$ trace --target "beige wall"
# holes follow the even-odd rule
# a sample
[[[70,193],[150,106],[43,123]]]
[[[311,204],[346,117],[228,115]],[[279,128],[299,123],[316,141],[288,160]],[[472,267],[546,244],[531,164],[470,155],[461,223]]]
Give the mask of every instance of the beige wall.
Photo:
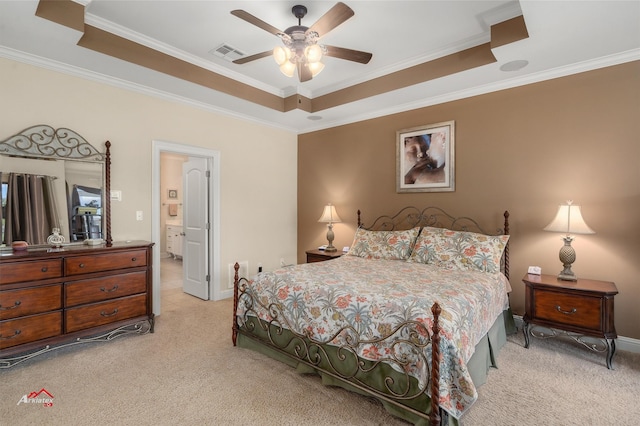
[[[502,212],[508,209],[511,215],[511,304],[517,314],[524,314],[524,291],[521,279],[530,264],[541,266],[544,273],[556,274],[562,269],[557,254],[562,244],[561,235],[542,231],[554,216],[558,205],[571,198],[581,205],[585,220],[597,234],[577,236],[573,244],[578,255],[573,270],[579,276],[616,282],[619,292],[615,300],[615,318],[618,335],[640,340],[638,309],[640,298],[640,146],[640,61],[594,71],[302,135],[298,143],[298,262],[304,262],[304,251],[325,243],[326,225],[317,222],[324,204],[332,201],[344,222],[334,226],[336,248],[351,244],[356,222],[356,209],[362,209],[365,223],[380,214],[391,213],[405,205],[440,206],[455,214],[476,216],[484,225],[498,227],[502,222]],[[395,188],[396,130],[455,119],[456,131],[456,192],[397,194]]]
[[[0,138],[4,139],[27,127],[38,124],[72,128],[102,151],[106,140],[112,142],[112,190],[122,190],[122,202],[112,202],[112,232],[114,240],[151,239],[151,208],[151,194],[152,140],[162,140],[219,151],[221,162],[221,238],[221,290],[227,289],[228,277],[227,265],[237,260],[248,260],[253,273],[260,261],[267,270],[279,266],[280,258],[294,259],[296,255],[296,163],[297,159],[296,134],[216,114],[199,109],[5,59],[0,59]],[[135,212],[143,210],[144,221],[136,221]]]

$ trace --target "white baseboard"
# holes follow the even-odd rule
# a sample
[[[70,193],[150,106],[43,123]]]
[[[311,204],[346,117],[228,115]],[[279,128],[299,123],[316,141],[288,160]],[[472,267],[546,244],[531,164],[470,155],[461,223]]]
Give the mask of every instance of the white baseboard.
[[[622,336],[618,336],[616,340],[616,350],[620,350],[635,353],[640,353],[640,340]],[[523,326],[523,319],[521,315],[514,315],[514,319],[516,326],[521,330]]]
[[[616,340],[616,348],[619,350],[635,353],[640,353],[640,340],[626,337],[620,335]]]

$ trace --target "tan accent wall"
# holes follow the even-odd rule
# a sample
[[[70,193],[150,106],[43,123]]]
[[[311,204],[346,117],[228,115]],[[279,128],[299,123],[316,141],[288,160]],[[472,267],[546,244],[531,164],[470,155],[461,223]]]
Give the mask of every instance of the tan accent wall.
[[[365,224],[380,214],[391,213],[404,206],[440,206],[457,215],[471,215],[487,226],[500,227],[504,209],[511,213],[511,304],[516,314],[523,314],[524,290],[521,280],[529,265],[542,266],[543,273],[556,274],[562,269],[557,254],[562,244],[561,235],[541,230],[553,219],[558,205],[570,198],[581,205],[584,219],[597,234],[577,236],[573,244],[578,255],[573,270],[578,276],[615,282],[620,293],[615,300],[615,318],[618,335],[640,340],[638,313],[640,298],[640,81],[640,61],[625,64],[329,129],[301,135],[298,140],[298,262],[305,262],[304,252],[326,242],[326,225],[317,221],[326,202],[334,203],[343,222],[334,226],[336,248],[350,245],[355,230],[357,209],[362,209]],[[456,120],[456,191],[448,193],[396,193],[396,130],[449,120]]]

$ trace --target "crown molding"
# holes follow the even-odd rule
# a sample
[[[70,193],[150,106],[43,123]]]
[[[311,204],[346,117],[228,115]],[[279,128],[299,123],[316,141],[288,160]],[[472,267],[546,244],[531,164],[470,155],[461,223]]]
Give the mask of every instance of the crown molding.
[[[0,56],[5,58],[97,82],[151,96],[188,105],[211,112],[299,134],[303,134],[389,115],[480,95],[571,75],[625,63],[640,60],[640,49],[634,49],[617,54],[566,66],[556,68],[548,71],[516,77],[508,80],[484,85],[444,95],[431,97],[415,102],[407,103],[389,108],[382,108],[374,112],[345,116],[340,119],[323,122],[305,130],[301,131],[293,127],[277,125],[272,122],[241,114],[156,89],[69,65],[46,58],[40,57],[4,47],[0,47]]]
[[[253,116],[245,115],[185,97],[128,81],[70,65],[50,59],[30,54],[0,46],[0,57],[72,76],[96,82],[153,97],[173,102],[177,102],[210,112],[283,130],[295,133],[299,132],[293,127],[279,125],[270,121],[257,119]]]
[[[326,122],[300,133],[308,133],[334,127],[386,116],[458,100],[545,81],[625,63],[640,60],[640,49],[633,49],[615,55],[611,55],[597,59],[569,65],[542,72],[516,77],[510,79],[471,88],[438,96],[430,97],[419,101],[407,103],[388,108],[381,109],[374,112],[351,116],[343,119]]]

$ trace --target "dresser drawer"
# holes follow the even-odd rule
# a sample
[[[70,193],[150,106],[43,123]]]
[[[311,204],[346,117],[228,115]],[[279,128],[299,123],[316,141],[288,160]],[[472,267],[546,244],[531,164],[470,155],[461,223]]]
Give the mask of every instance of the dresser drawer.
[[[0,264],[0,284],[8,284],[21,282],[34,281],[43,279],[61,277],[62,275],[62,259],[54,259],[52,260],[44,260],[24,262],[10,262]]]
[[[146,293],[147,275],[147,271],[140,271],[131,273],[78,281],[65,284],[65,307],[69,307],[89,303],[102,301],[140,293]]]
[[[147,294],[141,294],[89,305],[81,306],[65,310],[65,320],[66,328],[65,332],[67,333],[107,324],[146,314]]]
[[[51,285],[49,286],[33,287],[24,289],[4,291],[0,291],[0,320],[14,318],[56,310],[62,307],[62,285]]]
[[[47,313],[10,320],[0,321],[0,349],[6,348],[43,339],[60,335],[62,332],[62,315],[61,311]]]
[[[147,250],[133,250],[129,251],[105,254],[70,257],[65,258],[65,275],[74,275],[113,270],[118,270],[127,268],[138,267],[147,265]]]
[[[575,326],[596,331],[601,331],[602,327],[601,323],[602,311],[601,298],[597,297],[588,297],[584,295],[575,295],[558,293],[550,291],[538,290],[534,290],[534,317],[538,319],[552,321],[558,323]]]

